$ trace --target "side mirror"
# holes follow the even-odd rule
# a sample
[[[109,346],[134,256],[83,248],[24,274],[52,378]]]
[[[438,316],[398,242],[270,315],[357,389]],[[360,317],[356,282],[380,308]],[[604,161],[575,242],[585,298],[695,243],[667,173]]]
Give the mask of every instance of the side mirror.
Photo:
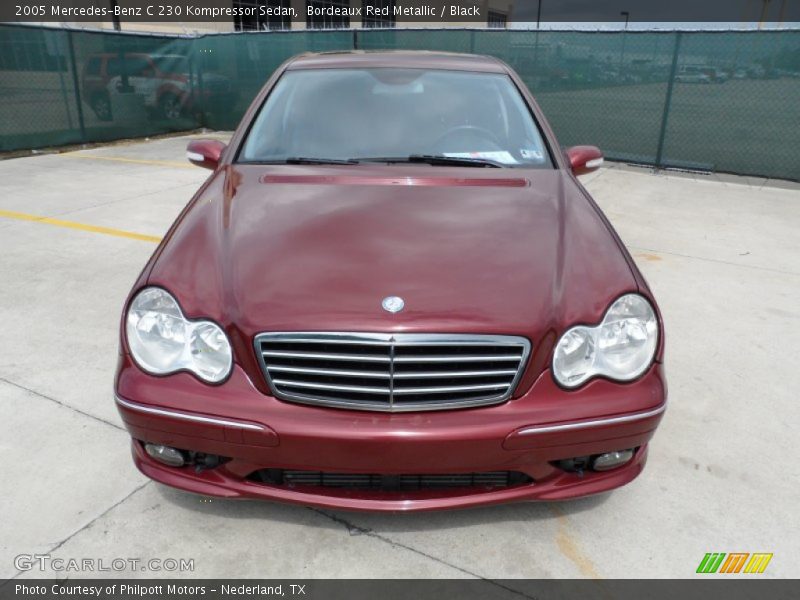
[[[194,165],[213,170],[217,169],[221,156],[227,145],[217,140],[194,140],[190,142],[187,147],[187,159]]]
[[[569,160],[573,174],[580,175],[591,172],[598,168],[603,164],[604,160],[602,152],[596,146],[574,146],[566,149],[566,154]]]

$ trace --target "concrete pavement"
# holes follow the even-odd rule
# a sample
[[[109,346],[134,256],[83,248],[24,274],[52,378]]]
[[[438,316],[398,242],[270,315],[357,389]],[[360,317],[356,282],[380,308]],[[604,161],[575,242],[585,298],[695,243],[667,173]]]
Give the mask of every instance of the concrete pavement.
[[[187,577],[692,577],[705,552],[774,552],[765,577],[797,577],[800,483],[797,472],[800,373],[793,348],[800,333],[800,187],[750,179],[696,175],[666,175],[613,165],[583,179],[649,279],[665,316],[670,407],[652,444],[648,466],[639,480],[611,494],[559,504],[522,504],[444,513],[403,515],[344,513],[260,502],[208,500],[146,481],[130,463],[128,438],[114,407],[111,390],[117,350],[117,331],[122,302],[156,244],[122,235],[127,232],[160,237],[208,173],[184,162],[187,136],[117,145],[76,152],[0,161],[0,340],[0,450],[7,461],[0,477],[5,491],[0,530],[0,577],[44,575],[38,571],[19,572],[13,561],[18,554],[48,553],[59,558],[194,559],[194,571],[170,574]],[[74,223],[77,227],[26,220],[19,213]],[[126,570],[120,576],[159,575]],[[111,228],[105,232],[87,230],[79,225]]]

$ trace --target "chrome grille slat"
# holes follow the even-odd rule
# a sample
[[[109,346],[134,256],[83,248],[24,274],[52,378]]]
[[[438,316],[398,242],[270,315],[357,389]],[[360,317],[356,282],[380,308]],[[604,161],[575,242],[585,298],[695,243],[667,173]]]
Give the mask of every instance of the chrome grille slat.
[[[497,376],[512,376],[516,375],[516,370],[507,369],[509,370],[462,371],[423,372],[395,372],[393,376],[395,380],[399,379],[428,378],[457,377],[464,377]]]
[[[351,339],[344,337],[339,338],[334,338],[326,339],[324,343],[331,344],[351,344],[388,347],[393,344],[388,340],[375,338]],[[283,341],[294,343],[307,343],[316,344],[320,341],[312,338],[290,338]]]
[[[272,372],[301,373],[305,373],[319,375],[325,375],[345,377],[357,377],[380,378],[388,379],[391,374],[384,372],[356,371],[352,370],[324,369],[319,369],[300,367],[292,367],[280,365],[271,365],[268,369]]]
[[[436,387],[412,388],[401,388],[395,387],[393,392],[395,395],[433,393],[445,393],[461,391],[476,391],[502,389],[508,387],[508,383],[501,383],[497,384],[468,385],[460,386]]]
[[[485,356],[465,355],[463,356],[399,356],[394,359],[394,363],[413,363],[428,362],[432,363],[441,362],[486,362],[493,361],[497,362],[516,361],[520,361],[521,355]]]
[[[390,391],[389,388],[375,388],[364,386],[352,386],[314,383],[280,379],[273,379],[272,381],[275,386],[285,385],[289,387],[296,387],[316,389],[336,391],[348,391],[360,393],[384,393],[388,395]]]
[[[255,347],[262,369],[275,397],[287,401],[360,410],[394,411],[440,410],[502,403],[510,397],[523,371],[530,353],[530,343],[523,337],[461,334],[407,334],[299,332],[295,333],[267,333],[256,336]]]
[[[263,352],[263,356],[290,358],[324,359],[329,360],[352,361],[379,362],[389,363],[389,358],[385,357],[364,355],[348,355],[326,354],[303,353],[274,351]]]

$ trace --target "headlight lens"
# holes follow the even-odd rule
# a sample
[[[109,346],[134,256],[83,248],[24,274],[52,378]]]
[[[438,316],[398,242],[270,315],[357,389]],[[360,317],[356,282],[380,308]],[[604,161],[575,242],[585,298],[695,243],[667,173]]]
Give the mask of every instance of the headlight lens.
[[[616,300],[607,311],[601,323],[595,327],[577,326],[570,329],[561,337],[556,347],[553,362],[553,372],[556,379],[563,386],[573,388],[596,376],[605,376],[615,380],[628,381],[634,379],[643,373],[652,362],[658,342],[658,325],[655,313],[648,301],[638,294],[628,294]]]
[[[184,370],[188,370],[207,382],[218,383],[227,377],[232,367],[232,353],[230,344],[223,330],[211,321],[191,321],[186,319],[174,297],[161,288],[152,287],[143,289],[132,301],[126,317],[126,330],[128,345],[137,364],[147,372],[162,375]]]

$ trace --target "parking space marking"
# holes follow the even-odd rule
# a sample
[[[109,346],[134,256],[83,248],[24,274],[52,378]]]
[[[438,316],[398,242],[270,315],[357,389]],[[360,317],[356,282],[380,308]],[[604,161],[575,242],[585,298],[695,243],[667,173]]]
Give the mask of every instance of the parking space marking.
[[[25,221],[40,223],[84,231],[149,242],[157,243],[161,241],[161,237],[126,231],[113,228],[98,226],[24,213],[0,209],[0,217]]]
[[[731,260],[727,260],[682,253],[671,251],[639,247],[630,245],[627,245],[628,250],[634,252],[634,258],[641,258],[645,260],[654,260],[645,255],[662,255],[668,257],[675,257],[703,261],[735,267],[750,269],[754,269],[759,271],[775,273],[785,275],[800,276],[800,272],[773,268],[761,265],[753,264],[748,264]]]
[[[577,542],[570,533],[568,518],[561,508],[552,503],[548,505],[550,510],[556,518],[558,530],[556,536],[556,543],[561,553],[575,565],[584,577],[592,579],[602,579],[602,577],[595,567],[592,561],[580,548]]]
[[[174,168],[187,168],[192,169],[197,167],[187,162],[171,161],[144,159],[137,159],[121,157],[115,157],[91,155],[74,153],[62,153],[57,156],[65,158],[95,160],[101,160],[117,162],[152,165]]]

